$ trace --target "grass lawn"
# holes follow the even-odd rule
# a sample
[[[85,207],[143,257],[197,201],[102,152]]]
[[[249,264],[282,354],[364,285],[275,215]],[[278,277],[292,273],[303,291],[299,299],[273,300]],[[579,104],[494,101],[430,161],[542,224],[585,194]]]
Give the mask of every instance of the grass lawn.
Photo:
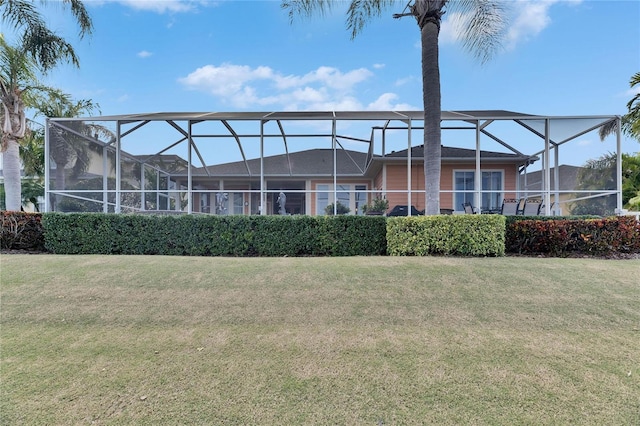
[[[553,424],[640,425],[640,260],[561,259],[512,257],[495,258],[395,257],[315,258],[235,258],[104,256],[1,255],[1,318],[0,424],[7,425],[145,424],[280,425],[309,424],[361,425],[452,424]]]

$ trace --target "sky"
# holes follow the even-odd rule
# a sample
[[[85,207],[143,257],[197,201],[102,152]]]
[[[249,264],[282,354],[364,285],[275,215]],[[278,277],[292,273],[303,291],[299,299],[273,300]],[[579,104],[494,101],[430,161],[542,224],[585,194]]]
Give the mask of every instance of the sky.
[[[99,104],[102,115],[148,112],[187,111],[373,110],[421,110],[422,100],[419,29],[414,18],[392,19],[391,14],[402,11],[404,2],[373,19],[353,41],[345,25],[346,3],[339,4],[330,13],[310,19],[304,18],[291,21],[279,1],[93,0],[84,0],[94,23],[94,34],[79,40],[74,22],[62,8],[43,8],[51,28],[72,43],[80,59],[80,69],[64,65],[43,78],[45,83],[61,89],[76,99],[90,99]],[[443,110],[504,110],[555,116],[625,114],[627,103],[634,95],[629,86],[631,76],[640,70],[640,2],[609,0],[512,0],[509,4],[506,35],[501,48],[492,60],[483,65],[456,40],[456,13],[445,13],[440,35],[440,64]],[[594,133],[584,136],[570,153],[578,163],[604,149]],[[623,152],[640,152],[640,143],[624,138]]]

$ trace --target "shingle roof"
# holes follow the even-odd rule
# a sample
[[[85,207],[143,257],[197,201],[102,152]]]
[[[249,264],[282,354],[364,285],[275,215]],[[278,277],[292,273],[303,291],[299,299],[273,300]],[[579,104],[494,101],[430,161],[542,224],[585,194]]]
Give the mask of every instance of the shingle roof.
[[[284,154],[264,157],[264,174],[271,176],[287,176],[291,175],[322,176],[333,174],[333,149],[313,149],[290,153],[288,157]],[[336,161],[337,175],[349,175],[362,176],[366,168],[367,153],[344,150],[336,150]],[[260,176],[260,159],[251,159],[246,162],[241,161],[209,166],[208,170],[212,175],[231,176],[229,175],[244,176]],[[203,169],[194,169],[195,173],[201,174],[205,173]]]
[[[559,190],[564,191],[568,191],[575,190],[577,185],[578,175],[582,167],[567,165],[561,165],[558,167],[559,183]],[[524,185],[525,179],[524,175],[520,175],[520,184],[523,189],[532,190],[543,190],[542,177],[542,171],[527,172],[526,178],[527,186]],[[550,187],[555,189],[555,168],[550,168]]]
[[[292,153],[288,156],[284,154],[264,157],[264,174],[270,176],[331,176],[333,172],[333,149],[312,149]],[[367,169],[367,153],[356,151],[338,149],[336,153],[336,170],[338,175],[347,176],[363,176]],[[260,159],[251,159],[246,162],[240,161],[208,166],[207,169],[212,176],[260,176]],[[442,161],[469,161],[475,159],[475,150],[451,147],[442,147]],[[481,159],[485,161],[495,161],[526,162],[530,157],[512,154],[486,151],[481,151]],[[407,149],[389,154],[384,157],[374,155],[374,160],[378,161],[406,159]],[[423,157],[423,146],[412,147],[412,158],[418,159]],[[206,174],[204,168],[195,168],[193,172],[198,175]]]
[[[450,160],[468,160],[475,159],[476,155],[476,151],[472,149],[442,146],[441,153],[441,157],[443,161]],[[531,157],[509,153],[486,151],[480,151],[480,158],[484,160],[508,160],[516,162],[519,161],[526,161]],[[424,154],[424,145],[419,145],[421,146],[412,147],[411,152],[412,158],[423,158]],[[402,150],[385,155],[386,157],[393,158],[406,158],[408,150]]]

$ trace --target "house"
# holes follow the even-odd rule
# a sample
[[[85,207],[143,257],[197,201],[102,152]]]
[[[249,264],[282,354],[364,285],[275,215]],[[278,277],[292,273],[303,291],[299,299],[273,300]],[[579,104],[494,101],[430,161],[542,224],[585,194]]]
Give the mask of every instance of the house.
[[[423,139],[422,111],[296,111],[292,112],[174,112],[76,118],[51,118],[47,119],[48,151],[45,185],[47,211],[87,210],[109,212],[161,212],[215,214],[326,214],[327,207],[339,203],[348,208],[350,214],[362,214],[362,207],[376,197],[387,198],[390,209],[397,205],[413,206],[419,210],[425,210],[423,145],[414,143]],[[550,117],[503,111],[442,111],[443,142],[441,164],[440,209],[449,212],[463,211],[462,203],[469,202],[479,211],[494,211],[500,208],[503,198],[522,197],[521,174],[532,164],[559,151],[567,142],[619,119],[615,116],[575,117]],[[98,123],[113,133],[109,136],[81,131],[85,123]],[[80,174],[74,164],[73,151],[88,154],[89,162]],[[545,183],[541,192],[542,198],[553,201],[552,187]],[[516,139],[504,130],[510,126],[528,134]],[[227,159],[223,155],[232,150],[235,158]],[[278,201],[287,197],[284,210]],[[621,190],[616,192],[620,204]]]
[[[407,150],[394,152],[384,156],[374,156],[370,158],[363,152],[340,150],[335,151],[336,168],[335,191],[333,178],[334,152],[330,149],[314,149],[282,155],[263,157],[263,165],[268,195],[266,203],[266,214],[277,214],[279,209],[277,201],[280,192],[286,193],[286,212],[290,214],[324,215],[327,206],[337,201],[348,208],[351,214],[363,214],[362,207],[377,196],[386,197],[391,208],[396,205],[409,205],[409,193],[411,197],[410,204],[421,210],[425,209],[424,195],[423,146],[412,147],[411,164],[411,191],[407,191],[408,176],[407,169]],[[227,214],[259,214],[260,159],[251,159],[245,162],[241,161],[193,169],[192,173],[194,197],[193,212]],[[482,210],[499,209],[504,197],[513,197],[517,189],[519,169],[532,160],[527,156],[504,153],[481,151],[482,169],[482,202],[480,206]],[[443,147],[441,181],[442,192],[441,205],[442,210],[462,210],[462,203],[474,200],[475,150],[459,148]],[[178,184],[185,186],[187,175],[174,176]]]

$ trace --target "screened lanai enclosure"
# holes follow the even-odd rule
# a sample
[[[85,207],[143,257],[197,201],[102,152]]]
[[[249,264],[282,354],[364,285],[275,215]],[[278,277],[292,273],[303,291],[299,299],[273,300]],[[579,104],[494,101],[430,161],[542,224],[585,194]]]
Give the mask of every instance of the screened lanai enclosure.
[[[45,145],[46,154],[45,211],[74,212],[193,214],[364,214],[363,207],[377,197],[389,200],[389,211],[395,206],[415,206],[408,213],[425,210],[423,155],[423,111],[347,111],[343,112],[226,112],[129,114],[78,118],[48,118]],[[586,139],[599,140],[598,129],[615,121],[620,128],[619,116],[550,117],[503,111],[443,111],[442,116],[442,166],[440,196],[441,211],[448,213],[463,213],[463,203],[470,203],[476,212],[498,212],[505,198],[539,200],[541,214],[615,214],[622,210],[620,132],[597,144],[597,152],[590,154],[581,143]]]

